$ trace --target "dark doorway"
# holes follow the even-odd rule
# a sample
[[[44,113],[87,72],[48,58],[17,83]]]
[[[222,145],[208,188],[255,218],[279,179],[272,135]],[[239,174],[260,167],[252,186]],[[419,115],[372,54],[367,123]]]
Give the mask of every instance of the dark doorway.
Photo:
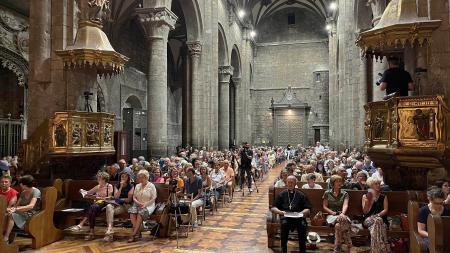
[[[321,140],[320,129],[314,129],[314,141],[315,143]]]

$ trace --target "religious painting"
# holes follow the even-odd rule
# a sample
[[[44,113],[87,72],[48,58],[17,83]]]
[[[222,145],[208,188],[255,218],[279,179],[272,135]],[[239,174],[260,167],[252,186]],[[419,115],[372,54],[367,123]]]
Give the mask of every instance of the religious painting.
[[[64,125],[65,124],[61,122],[56,125],[54,132],[55,146],[58,147],[65,147],[66,145],[66,130]]]

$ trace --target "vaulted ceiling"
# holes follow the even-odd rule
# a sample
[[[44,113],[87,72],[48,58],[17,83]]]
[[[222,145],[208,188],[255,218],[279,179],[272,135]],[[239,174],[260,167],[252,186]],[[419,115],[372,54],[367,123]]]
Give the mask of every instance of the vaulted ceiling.
[[[298,8],[305,9],[314,13],[325,19],[329,16],[328,4],[334,0],[233,0],[239,8],[242,8],[251,14],[249,18],[255,27],[261,20],[281,10],[288,8]]]

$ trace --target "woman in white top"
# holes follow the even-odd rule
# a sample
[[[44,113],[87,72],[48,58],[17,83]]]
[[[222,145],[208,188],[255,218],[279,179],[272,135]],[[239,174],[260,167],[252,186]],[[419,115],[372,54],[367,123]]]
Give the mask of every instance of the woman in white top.
[[[129,209],[130,217],[131,221],[133,225],[133,233],[128,242],[133,242],[137,240],[140,236],[140,230],[142,223],[142,221],[147,219],[154,211],[156,207],[155,202],[157,195],[156,189],[154,185],[149,180],[149,172],[145,170],[140,170],[137,175],[137,179],[139,183],[135,187],[133,199],[133,206]]]
[[[275,183],[274,187],[278,188],[285,187],[286,187],[286,181],[288,176],[288,172],[286,170],[282,170],[280,174],[280,179]]]
[[[302,189],[322,189],[321,185],[315,184],[316,177],[314,173],[311,173],[307,175],[307,184],[304,184],[302,187]]]

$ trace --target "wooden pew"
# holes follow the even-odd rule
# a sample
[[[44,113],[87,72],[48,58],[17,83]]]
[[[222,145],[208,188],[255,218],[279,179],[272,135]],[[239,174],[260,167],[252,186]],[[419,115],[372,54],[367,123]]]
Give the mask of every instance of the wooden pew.
[[[55,220],[57,223],[58,227],[64,229],[74,225],[84,217],[84,208],[90,205],[91,201],[82,198],[82,196],[79,192],[80,189],[88,190],[99,184],[94,180],[69,180],[71,179],[65,181],[65,204],[63,207],[56,211]],[[157,198],[155,202],[159,206],[149,218],[150,220],[159,222],[164,211],[164,205],[160,205],[163,203],[167,203],[169,199],[169,186],[165,184],[154,184],[157,192]],[[161,236],[165,236],[168,225],[164,222],[161,222],[160,233]],[[106,222],[106,212],[104,212],[96,218],[101,221]],[[124,213],[114,218],[125,219],[129,219],[129,213]],[[66,209],[70,209],[72,208],[82,209],[82,210],[67,212]],[[109,182],[114,185],[117,185],[117,182]]]
[[[450,242],[449,238],[450,232],[450,216],[439,216],[429,215],[427,221],[427,226],[430,243],[429,246],[429,253],[450,253]]]
[[[426,245],[424,244],[422,239],[418,232],[417,220],[418,212],[420,207],[426,204],[422,202],[420,203],[416,201],[409,201],[408,204],[408,219],[409,233],[410,249],[410,253],[427,253]]]
[[[270,209],[274,204],[276,196],[287,188],[275,188],[271,187],[269,190],[269,210],[266,217],[268,240],[268,247],[273,247],[276,234],[278,233],[279,227],[279,217],[271,213]],[[405,192],[383,192],[388,198],[389,207],[388,216],[398,215],[402,213],[407,213],[407,208],[408,194]],[[350,217],[354,220],[358,220],[362,222],[363,215],[362,208],[362,197],[367,191],[347,190],[349,197],[349,208],[347,214]],[[307,196],[312,208],[311,211],[310,217],[314,217],[316,213],[323,210],[322,202],[322,197],[326,189],[298,189]],[[309,225],[308,230],[320,233],[334,233],[334,228],[325,225],[323,226],[313,226]],[[395,237],[408,237],[409,231],[398,231],[388,230],[388,236]],[[368,229],[364,229],[359,231],[358,235],[370,235]]]
[[[60,240],[63,236],[62,231],[58,229],[54,226],[53,219],[57,197],[57,191],[55,187],[51,186],[43,189],[41,199],[41,210],[35,214],[29,219],[25,225],[25,231],[31,235],[32,239],[32,248],[37,249],[54,242]]]
[[[0,219],[0,234],[3,235],[6,218],[6,211],[8,204],[6,199],[4,196],[0,196],[0,212],[2,215]],[[3,253],[15,253],[19,252],[19,249],[17,244],[16,243],[8,244],[2,240],[0,240],[0,252]]]

